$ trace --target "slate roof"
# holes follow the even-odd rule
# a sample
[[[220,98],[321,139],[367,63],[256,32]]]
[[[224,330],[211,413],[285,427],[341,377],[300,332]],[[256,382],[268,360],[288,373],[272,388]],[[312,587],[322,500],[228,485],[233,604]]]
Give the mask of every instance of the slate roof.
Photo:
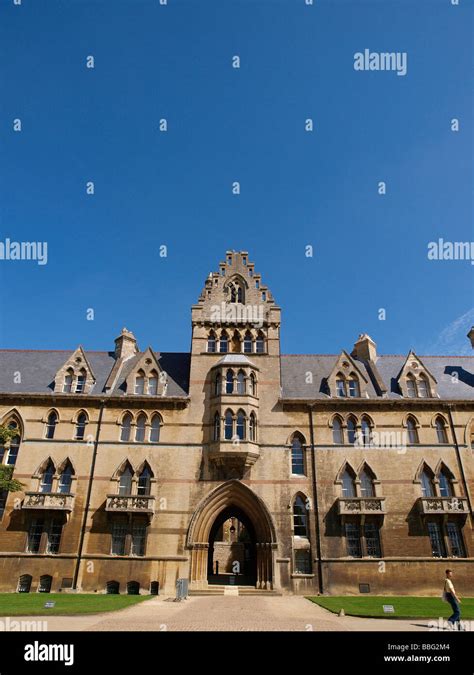
[[[328,398],[325,383],[332,371],[339,355],[281,355],[282,398],[295,398],[324,399]],[[437,381],[437,390],[441,399],[474,399],[474,356],[418,356]],[[403,398],[397,384],[397,379],[406,360],[406,355],[382,355],[377,358],[376,367],[387,388],[387,397],[391,399],[399,399]],[[380,398],[374,387],[369,368],[363,361],[355,360],[359,367],[368,376],[369,382],[367,390],[370,398]],[[307,383],[307,372],[312,372],[312,383]]]
[[[0,393],[53,393],[54,380],[56,373],[75,350],[44,351],[40,350],[0,350]],[[282,399],[328,399],[326,380],[331,374],[339,355],[281,355]],[[437,381],[438,392],[441,399],[474,399],[474,356],[418,356]],[[159,364],[168,375],[167,397],[187,397],[189,389],[189,375],[191,354],[187,353],[154,352]],[[382,355],[377,358],[376,368],[387,389],[387,397],[394,400],[402,398],[396,380],[406,360],[406,355]],[[115,363],[113,352],[86,351],[86,355],[96,378],[96,383],[90,393],[94,395],[104,394],[104,386]],[[130,371],[144,353],[140,352],[125,363],[114,387],[107,395],[125,395],[124,383]],[[369,398],[381,398],[374,386],[369,366],[356,359],[359,369],[367,376]],[[21,382],[14,383],[15,375],[18,371],[21,375]],[[243,355],[229,354],[222,358],[226,361],[233,355],[241,359]],[[312,383],[306,383],[308,371],[312,373]]]
[[[57,372],[72,354],[74,350],[45,351],[41,350],[0,350],[0,393],[54,393],[54,379]],[[161,366],[168,374],[168,382],[167,397],[186,397],[189,386],[189,374],[190,354],[184,353],[154,353]],[[115,363],[113,352],[84,351],[94,374],[96,382],[89,394],[94,395],[100,395],[104,393],[104,387],[108,377]],[[143,354],[140,353],[125,363],[114,388],[107,395],[124,395],[123,383],[134,364]],[[21,373],[21,382],[15,384],[15,373]]]

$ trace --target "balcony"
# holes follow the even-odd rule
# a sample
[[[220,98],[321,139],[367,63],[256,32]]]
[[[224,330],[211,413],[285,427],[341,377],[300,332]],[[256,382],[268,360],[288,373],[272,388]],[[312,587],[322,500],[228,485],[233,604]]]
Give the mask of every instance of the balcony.
[[[338,515],[370,515],[385,514],[384,497],[355,497],[351,498],[339,498],[338,503]]]
[[[48,510],[70,512],[73,510],[74,500],[74,495],[67,493],[54,493],[32,492],[26,492],[22,508],[32,510]]]
[[[131,513],[135,514],[139,513],[154,514],[155,510],[155,497],[148,495],[122,495],[114,494],[112,495],[107,495],[106,507],[106,511],[118,513]]]
[[[209,455],[209,459],[214,462],[221,465],[237,463],[242,465],[247,468],[253,465],[259,457],[259,445],[255,442],[243,440],[236,441],[228,440],[230,441],[222,440],[211,443]]]
[[[457,514],[461,515],[468,514],[469,510],[467,498],[455,496],[448,497],[421,497],[418,501],[419,508],[422,515],[427,515],[448,514],[453,515]]]

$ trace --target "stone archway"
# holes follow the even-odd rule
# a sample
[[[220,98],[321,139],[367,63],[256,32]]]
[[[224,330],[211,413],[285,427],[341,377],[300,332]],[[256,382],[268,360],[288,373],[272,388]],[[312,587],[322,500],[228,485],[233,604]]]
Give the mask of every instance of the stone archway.
[[[191,588],[204,588],[208,585],[209,555],[209,546],[215,530],[215,525],[224,514],[239,513],[244,520],[251,524],[255,547],[255,587],[263,589],[271,589],[273,585],[274,574],[273,563],[273,550],[277,548],[275,526],[263,501],[249,488],[238,480],[233,479],[224,483],[211,492],[199,505],[191,519],[187,536],[187,548],[191,550],[190,579]]]

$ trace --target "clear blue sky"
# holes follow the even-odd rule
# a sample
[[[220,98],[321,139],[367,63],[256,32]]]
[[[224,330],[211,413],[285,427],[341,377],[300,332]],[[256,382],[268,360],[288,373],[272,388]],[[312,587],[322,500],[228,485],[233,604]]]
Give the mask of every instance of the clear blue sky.
[[[71,349],[80,344],[89,349],[109,350],[123,325],[134,331],[141,346],[164,351],[188,351],[190,343],[190,306],[196,302],[207,274],[223,259],[226,249],[246,249],[282,309],[282,351],[288,353],[335,353],[350,348],[360,332],[369,332],[383,353],[451,353],[469,348],[465,334],[473,321],[473,266],[467,261],[427,261],[427,243],[440,237],[454,241],[473,241],[473,9],[470,0],[453,7],[448,0],[316,0],[312,7],[299,0],[170,0],[165,8],[156,0],[22,0],[22,6],[0,0],[1,80],[0,240],[48,241],[49,264],[0,261],[0,346],[7,348]],[[392,72],[355,72],[353,53],[365,50],[408,52],[408,74],[403,78]],[[313,117],[316,131],[306,134],[303,121]],[[241,196],[231,195],[232,181],[241,181]],[[94,180],[96,195],[86,196],[85,183]],[[161,117],[168,119],[168,133],[156,130]],[[449,120],[460,118],[460,132],[452,133]],[[387,181],[387,196],[376,193],[380,180]],[[22,133],[11,130],[14,118],[22,119]],[[87,55],[95,56],[95,70],[85,68]],[[240,55],[241,69],[231,68],[232,56]],[[314,245],[314,258],[305,258],[305,245]],[[159,258],[160,244],[168,246],[168,259]],[[94,308],[95,321],[86,321],[86,308]],[[378,320],[378,308],[386,308],[386,321]]]

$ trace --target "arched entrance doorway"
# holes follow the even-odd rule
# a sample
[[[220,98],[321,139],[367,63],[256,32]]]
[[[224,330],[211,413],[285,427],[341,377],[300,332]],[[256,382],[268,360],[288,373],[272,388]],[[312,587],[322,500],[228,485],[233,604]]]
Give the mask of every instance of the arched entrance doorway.
[[[215,489],[199,505],[190,522],[187,539],[187,546],[191,551],[191,564],[190,577],[191,587],[202,588],[215,583],[232,583],[266,589],[272,588],[273,574],[273,551],[276,547],[275,529],[270,515],[262,500],[246,486],[238,480],[230,480]]]

